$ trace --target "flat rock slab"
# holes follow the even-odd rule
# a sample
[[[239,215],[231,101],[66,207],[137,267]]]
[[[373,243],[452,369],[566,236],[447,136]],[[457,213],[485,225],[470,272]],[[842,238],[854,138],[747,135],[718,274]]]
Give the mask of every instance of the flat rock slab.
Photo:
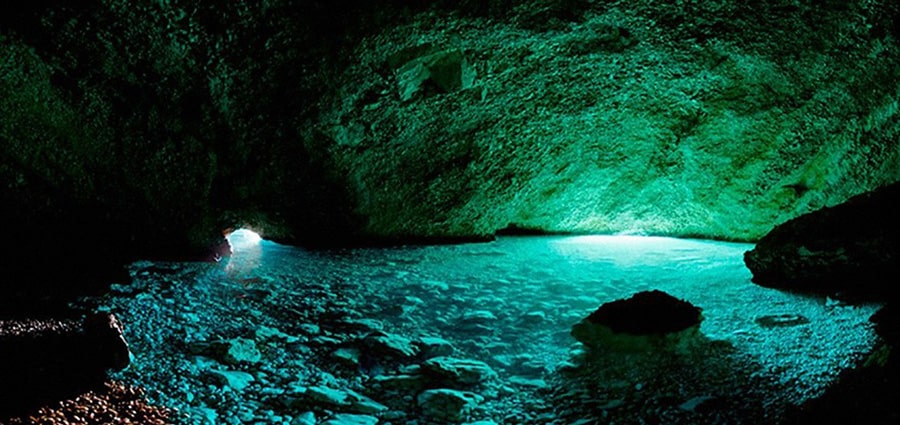
[[[478,384],[488,380],[496,376],[496,372],[487,364],[478,360],[461,359],[443,356],[430,359],[422,363],[422,371],[426,374],[455,384],[472,385]]]
[[[775,315],[768,315],[759,317],[755,321],[757,324],[765,328],[786,327],[802,325],[809,323],[809,319],[801,315],[791,314],[779,314]]]

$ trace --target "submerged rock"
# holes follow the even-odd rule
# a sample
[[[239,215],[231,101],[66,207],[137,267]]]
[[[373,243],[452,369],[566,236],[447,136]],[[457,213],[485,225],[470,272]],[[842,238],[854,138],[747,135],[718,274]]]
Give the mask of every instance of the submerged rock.
[[[305,404],[333,409],[341,409],[355,413],[364,414],[372,414],[388,410],[387,407],[367,397],[349,389],[335,389],[322,386],[313,386],[306,388],[298,388],[298,392]]]
[[[226,363],[235,365],[243,363],[257,363],[261,361],[262,356],[253,340],[244,338],[235,338],[214,344],[215,350],[222,361]]]
[[[765,328],[798,326],[809,323],[809,319],[801,315],[791,314],[780,314],[778,315],[768,315],[759,317],[755,321],[757,324]]]
[[[379,331],[371,334],[363,339],[363,344],[369,354],[382,359],[389,359],[402,360],[414,357],[419,353],[418,347],[414,345],[412,341],[404,337],[394,334]]]
[[[640,292],[627,299],[610,302],[602,305],[585,319],[573,326],[572,336],[590,349],[604,349],[618,351],[642,351],[652,349],[684,349],[699,333],[699,326],[702,320],[701,309],[658,290]]]
[[[423,416],[438,420],[453,421],[458,422],[464,419],[484,398],[474,393],[461,391],[450,389],[433,389],[425,391],[418,395],[417,402],[422,412]]]
[[[251,374],[240,371],[233,371],[210,369],[206,373],[210,380],[219,385],[231,388],[233,390],[238,391],[242,391],[256,379]]]
[[[427,358],[452,355],[454,351],[453,345],[448,341],[442,338],[436,337],[422,337],[416,342],[421,352],[423,357]]]
[[[444,356],[430,359],[422,363],[422,370],[424,374],[455,384],[472,385],[478,384],[488,380],[496,376],[496,373],[490,366],[483,362],[475,360],[453,358]]]
[[[323,425],[374,425],[379,422],[378,418],[367,415],[351,414],[339,413],[332,418],[324,422]]]

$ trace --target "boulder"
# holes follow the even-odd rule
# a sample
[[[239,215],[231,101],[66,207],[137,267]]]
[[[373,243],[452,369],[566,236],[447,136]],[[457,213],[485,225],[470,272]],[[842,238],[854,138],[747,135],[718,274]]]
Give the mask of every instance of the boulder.
[[[752,282],[763,286],[855,298],[884,298],[890,295],[900,268],[900,203],[900,183],[895,183],[870,192],[856,196],[839,205],[803,215],[779,225],[757,242],[753,249],[745,253],[744,261],[753,274]]]
[[[699,327],[702,320],[701,309],[661,291],[655,290],[640,292],[627,299],[605,303],[589,316],[573,326],[572,336],[591,350],[634,351],[643,351],[659,349],[670,349],[677,351],[687,348],[699,335]]]
[[[414,345],[412,341],[404,337],[397,335],[379,331],[371,334],[363,339],[363,344],[366,349],[366,353],[381,360],[387,359],[398,360],[402,360],[414,357],[419,353],[418,347]]]
[[[417,398],[417,402],[421,410],[423,416],[436,420],[458,422],[462,421],[479,403],[483,401],[482,397],[474,393],[459,391],[451,389],[432,389],[420,393]]]
[[[120,370],[126,368],[130,363],[131,356],[127,342],[125,340],[123,327],[115,315],[108,313],[99,313],[86,316],[83,323],[83,327],[87,342],[90,341],[95,345],[94,349],[99,353],[103,353],[106,357],[103,361],[110,368]]]
[[[451,355],[454,351],[453,345],[448,341],[442,338],[436,337],[421,337],[417,342],[417,344],[423,357],[428,358]]]
[[[33,408],[24,404],[83,391],[106,377],[107,370],[124,368],[129,365],[131,356],[128,346],[124,338],[122,325],[112,313],[91,314],[82,320],[24,319],[18,320],[0,320],[0,395],[0,411]]]
[[[360,414],[372,414],[388,410],[387,407],[367,397],[349,389],[334,389],[322,386],[305,387],[298,388],[298,392],[301,398],[303,404],[321,407],[331,409],[338,409]]]
[[[235,338],[220,342],[214,344],[214,349],[217,353],[217,357],[226,363],[234,365],[245,363],[257,363],[261,361],[261,354],[253,340],[244,338]]]
[[[448,383],[460,385],[473,385],[481,383],[495,377],[496,373],[490,366],[483,362],[475,360],[463,359],[443,356],[429,359],[422,363],[422,371],[425,375],[442,381]]]

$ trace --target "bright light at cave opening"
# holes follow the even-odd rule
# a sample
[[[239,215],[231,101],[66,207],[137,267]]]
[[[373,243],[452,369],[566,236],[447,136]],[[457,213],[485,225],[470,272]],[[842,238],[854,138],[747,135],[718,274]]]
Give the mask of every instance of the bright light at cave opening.
[[[238,251],[251,249],[258,246],[262,240],[260,235],[248,229],[238,229],[226,235],[226,239],[233,253]]]

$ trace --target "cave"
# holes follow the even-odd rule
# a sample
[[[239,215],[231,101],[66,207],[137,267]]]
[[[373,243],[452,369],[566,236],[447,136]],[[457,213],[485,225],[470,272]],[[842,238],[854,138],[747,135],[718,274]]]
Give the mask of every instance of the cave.
[[[213,2],[190,0],[82,0],[67,2],[15,0],[0,5],[0,210],[6,248],[0,260],[0,423],[310,424],[897,423],[896,286],[900,251],[900,5],[891,0],[687,0],[674,2],[603,0],[372,0]],[[606,304],[626,313],[635,294],[662,292],[703,312],[680,350],[587,348],[572,337],[572,327]]]

